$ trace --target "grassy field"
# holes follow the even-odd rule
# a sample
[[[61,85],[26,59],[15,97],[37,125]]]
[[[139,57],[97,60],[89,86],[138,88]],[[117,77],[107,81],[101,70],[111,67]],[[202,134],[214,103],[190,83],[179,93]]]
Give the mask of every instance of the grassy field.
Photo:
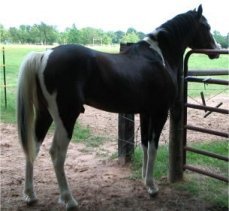
[[[210,60],[206,55],[195,54],[190,57],[189,64],[189,69],[192,70],[211,70],[223,69],[228,70],[229,68],[229,56],[227,55],[221,55],[219,59]],[[200,97],[200,92],[203,90],[206,96],[212,95],[215,95],[221,92],[225,92],[225,94],[229,94],[228,89],[227,87],[220,85],[211,84],[211,85],[200,83],[190,83],[188,84],[189,88],[189,96],[194,97],[192,98],[199,97]],[[209,76],[210,78],[221,79],[228,79],[228,76]],[[204,78],[203,76],[200,78]]]
[[[1,100],[0,111],[0,122],[15,123],[15,109],[16,87],[19,67],[22,60],[26,54],[32,51],[42,51],[51,47],[39,46],[13,46],[9,45],[5,46],[6,58],[6,70],[7,92],[7,110],[4,105],[3,70],[1,60],[0,61],[0,96]],[[191,192],[199,197],[212,202],[223,207],[227,207],[227,196],[228,198],[227,185],[216,180],[200,176],[197,174],[186,174],[187,181],[176,186],[179,188]],[[222,56],[217,60],[209,60],[207,56],[201,55],[193,55],[190,60],[189,65],[190,69],[228,69],[229,63],[228,56]],[[188,156],[188,162],[199,166],[199,165],[203,166],[207,163],[209,164],[219,172],[223,174],[228,174],[228,168],[227,164],[223,164],[215,160],[208,158],[194,155],[193,153]],[[161,146],[159,149],[155,173],[158,180],[167,174],[168,164],[168,146]],[[79,125],[76,125],[79,129],[77,134],[74,134],[74,139],[79,140],[91,139],[86,143],[95,148],[98,144],[104,141],[99,137],[94,137],[87,128],[83,128]],[[190,87],[189,95],[193,97],[198,97],[201,90],[205,89],[205,94],[206,92],[210,95],[222,91],[222,86],[210,86],[204,87],[204,85],[196,84],[192,84]],[[210,143],[197,144],[195,147],[200,148],[206,148],[219,153],[227,155],[228,153],[228,146],[227,142],[214,142]],[[134,170],[134,177],[140,178],[141,170],[142,150],[137,147],[134,157],[133,172]],[[119,46],[111,46],[107,47],[101,46],[103,47],[96,47],[97,50],[113,53],[119,51]],[[0,53],[0,60],[2,56],[2,53]]]

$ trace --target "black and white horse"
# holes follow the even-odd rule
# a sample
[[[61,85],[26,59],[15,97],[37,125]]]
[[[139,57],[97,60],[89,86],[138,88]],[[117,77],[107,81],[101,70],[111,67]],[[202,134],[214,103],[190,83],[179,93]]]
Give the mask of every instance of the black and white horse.
[[[79,45],[63,45],[41,53],[30,53],[21,66],[18,88],[17,110],[18,132],[26,158],[26,166],[24,195],[26,203],[31,204],[36,201],[33,185],[33,165],[39,149],[53,120],[55,125],[55,131],[50,153],[53,163],[60,191],[60,201],[64,203],[67,210],[77,207],[77,202],[73,197],[69,189],[64,170],[64,164],[67,150],[76,120],[80,114],[84,112],[84,104],[106,111],[120,113],[140,113],[142,147],[144,152],[142,175],[149,194],[153,196],[158,192],[158,188],[153,178],[153,168],[161,132],[167,118],[168,110],[176,98],[177,90],[177,73],[183,61],[183,56],[187,47],[194,48],[203,48],[214,49],[218,48],[210,32],[210,27],[202,13],[202,5],[198,9],[181,14],[163,24],[141,41],[134,44],[123,53],[115,54],[102,53]],[[210,58],[215,58],[219,55],[212,54]]]

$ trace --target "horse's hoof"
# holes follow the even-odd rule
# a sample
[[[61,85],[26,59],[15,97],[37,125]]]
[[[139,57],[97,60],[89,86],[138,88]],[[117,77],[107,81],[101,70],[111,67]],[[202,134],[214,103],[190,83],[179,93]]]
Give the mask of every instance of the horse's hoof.
[[[154,197],[158,194],[159,190],[159,188],[157,187],[148,187],[148,192],[150,196],[150,197]]]
[[[33,195],[34,196],[24,195],[24,199],[27,205],[30,206],[31,206],[37,203],[38,199]]]
[[[66,210],[69,211],[78,211],[78,204],[76,200],[72,199],[71,201],[66,204]]]
[[[79,211],[79,208],[77,207],[71,207],[67,208],[67,211]]]
[[[74,199],[72,198],[67,202],[64,200],[63,199],[61,196],[58,201],[58,203],[63,205],[65,206],[67,211],[76,211],[80,210],[78,208],[78,202]]]

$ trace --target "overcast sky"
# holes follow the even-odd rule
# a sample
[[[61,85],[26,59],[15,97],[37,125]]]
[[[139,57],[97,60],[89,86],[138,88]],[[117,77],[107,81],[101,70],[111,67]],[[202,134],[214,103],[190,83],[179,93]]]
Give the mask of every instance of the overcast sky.
[[[105,32],[110,30],[115,31],[119,30],[126,31],[128,27],[133,27],[139,31],[146,33],[153,31],[157,27],[169,19],[180,13],[193,9],[202,3],[203,7],[203,13],[212,27],[212,30],[217,30],[226,35],[229,31],[229,0],[111,0],[58,0],[2,0],[0,5],[1,9],[0,14],[0,24],[2,24],[6,27],[17,26],[24,24],[32,25],[35,23],[45,22],[47,24],[57,26],[57,30],[63,30],[67,27],[71,27],[74,22],[77,28],[88,27],[102,28]]]

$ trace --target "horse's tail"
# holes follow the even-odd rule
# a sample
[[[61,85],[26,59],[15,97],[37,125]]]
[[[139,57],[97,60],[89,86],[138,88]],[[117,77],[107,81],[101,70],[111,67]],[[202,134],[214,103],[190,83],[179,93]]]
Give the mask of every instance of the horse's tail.
[[[20,68],[18,85],[17,102],[17,114],[18,134],[25,154],[28,160],[32,162],[35,160],[37,152],[36,151],[35,128],[34,130],[35,110],[38,107],[37,96],[37,88],[38,78],[37,74],[41,66],[42,58],[44,54],[43,53],[39,53],[31,52],[25,59]]]

